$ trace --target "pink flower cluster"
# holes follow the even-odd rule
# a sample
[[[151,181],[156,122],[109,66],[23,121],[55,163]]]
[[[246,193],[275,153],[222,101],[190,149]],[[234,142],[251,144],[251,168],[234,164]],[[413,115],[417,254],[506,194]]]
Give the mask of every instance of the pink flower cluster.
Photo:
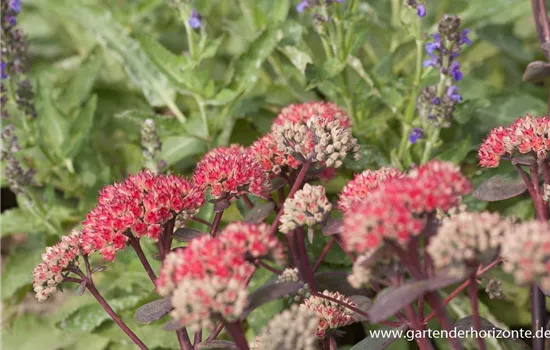
[[[172,316],[193,329],[204,327],[211,328],[212,324],[211,318],[215,314],[220,314],[226,319],[231,320],[236,318],[242,311],[246,304],[247,291],[246,282],[254,270],[254,265],[247,261],[247,257],[256,258],[271,255],[277,262],[282,262],[284,258],[283,247],[277,239],[269,234],[269,227],[264,224],[257,225],[241,222],[237,222],[227,226],[218,237],[205,236],[192,240],[186,248],[178,250],[167,255],[160,272],[160,276],[156,283],[159,294],[164,296],[172,295],[172,304],[174,308]]]
[[[129,233],[138,237],[147,236],[156,240],[162,231],[162,224],[177,214],[182,212],[190,216],[195,214],[205,201],[203,193],[182,177],[174,175],[156,175],[146,170],[134,175],[129,176],[124,182],[106,186],[101,190],[97,206],[88,214],[86,219],[83,223],[82,238],[82,249],[86,255],[94,251],[99,251],[106,260],[113,261],[117,251],[125,248]]]
[[[324,338],[327,330],[342,327],[357,322],[353,311],[333,301],[320,297],[312,296],[304,301],[304,305],[316,315],[318,321],[316,334],[318,338]],[[338,292],[330,292],[326,290],[321,294],[331,297],[357,308],[357,304]]]
[[[404,176],[399,170],[392,168],[384,167],[378,170],[365,170],[360,174],[356,174],[353,180],[348,182],[348,183],[343,189],[339,198],[338,207],[344,212],[348,210],[355,203],[362,200],[382,183],[393,178]]]
[[[232,146],[227,148],[220,148],[210,151],[197,165],[193,177],[194,184],[203,189],[210,188],[211,195],[218,198],[225,194],[236,195],[242,193],[248,192],[258,196],[263,196],[270,188],[269,178],[265,171],[253,155],[238,146]]]
[[[278,116],[273,122],[273,128],[278,125],[282,126],[287,122],[296,123],[305,122],[314,117],[331,121],[338,120],[343,128],[349,128],[351,125],[351,119],[347,113],[335,104],[331,102],[314,101],[298,104],[293,104],[283,108]]]
[[[511,125],[507,128],[500,126],[490,131],[487,137],[478,150],[479,164],[484,167],[497,167],[500,161],[503,156],[512,156],[517,152],[523,154],[531,154],[539,159],[546,159],[550,150],[550,119],[548,116],[538,117],[527,116],[519,118]]]
[[[36,266],[33,272],[33,288],[35,293],[35,297],[41,302],[46,300],[51,295],[57,291],[57,285],[62,282],[64,278],[62,272],[68,268],[71,263],[76,264],[78,258],[82,253],[80,248],[81,238],[81,231],[74,231],[68,236],[63,236],[60,242],[53,246],[47,248],[42,257],[43,262]]]
[[[438,209],[446,211],[459,204],[461,196],[471,192],[471,185],[455,165],[437,160],[433,160],[428,163],[413,170],[406,176],[389,180],[383,183],[368,196],[347,210],[344,215],[342,236],[348,248],[359,253],[378,248],[384,240],[391,240],[401,244],[407,243],[411,236],[418,235],[424,226],[424,214],[433,212]]]

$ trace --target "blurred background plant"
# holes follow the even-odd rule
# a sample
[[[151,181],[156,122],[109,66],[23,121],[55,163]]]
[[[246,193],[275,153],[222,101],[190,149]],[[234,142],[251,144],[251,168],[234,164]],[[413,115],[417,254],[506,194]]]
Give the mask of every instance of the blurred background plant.
[[[120,349],[131,348],[104,312],[87,297],[74,298],[69,290],[47,308],[27,301],[33,267],[39,262],[42,250],[81,222],[95,202],[100,188],[142,168],[188,174],[203,154],[213,147],[235,143],[248,145],[270,128],[272,119],[286,104],[325,99],[344,107],[353,119],[353,131],[362,146],[363,160],[344,164],[345,171],[326,185],[329,196],[337,193],[354,172],[389,165],[404,168],[434,156],[461,164],[476,185],[495,174],[496,170],[479,170],[474,151],[492,126],[508,124],[520,115],[547,113],[547,91],[539,86],[521,81],[528,62],[543,58],[529,5],[524,1],[506,0],[479,1],[449,0],[419,2],[400,0],[293,1],[289,0],[117,0],[2,0],[2,141],[2,263],[3,345],[10,349]],[[447,13],[459,16],[461,29],[468,28],[471,45],[463,45],[458,58],[462,79],[454,79],[453,86],[460,92],[461,102],[453,105],[452,118],[437,127],[422,120],[419,102],[426,96],[443,98],[442,92],[429,88],[441,84],[441,64],[421,65],[430,55],[426,43],[437,41],[431,34],[442,30],[437,24]],[[117,263],[97,280],[104,284],[114,309],[131,322],[134,309],[155,297],[137,261],[122,253]],[[507,299],[482,299],[482,316],[504,329],[529,325],[528,294],[495,271],[491,276],[500,280]],[[469,197],[465,204],[474,210],[491,209],[521,219],[534,215],[528,195],[490,204]],[[250,316],[249,333],[255,334],[284,306],[281,300],[258,309]],[[156,348],[173,348],[173,337],[150,327],[137,327]],[[345,256],[335,253],[328,256],[325,268],[344,269],[352,266]],[[457,297],[450,307],[459,317],[469,313],[467,302]],[[264,283],[268,275],[257,274],[250,285],[252,289]],[[230,209],[223,220],[233,220],[242,214]],[[204,210],[202,218],[209,221],[212,210]],[[60,337],[67,328],[75,332],[68,337]],[[402,349],[407,343],[395,342],[394,349]],[[320,251],[326,242],[321,239],[315,242]]]

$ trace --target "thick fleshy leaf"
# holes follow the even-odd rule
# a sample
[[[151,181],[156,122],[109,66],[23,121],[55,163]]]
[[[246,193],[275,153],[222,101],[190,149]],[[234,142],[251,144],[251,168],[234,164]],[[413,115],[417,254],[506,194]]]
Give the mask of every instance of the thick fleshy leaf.
[[[405,324],[397,328],[393,328],[386,326],[381,327],[379,330],[381,332],[389,332],[393,330],[396,332],[391,336],[381,337],[369,337],[365,338],[351,348],[351,350],[381,350],[386,348],[392,343],[400,337],[398,335],[399,331],[405,332],[409,327]]]
[[[259,288],[255,291],[250,294],[248,298],[248,304],[241,316],[241,319],[243,319],[251,312],[255,309],[262,305],[271,301],[276,300],[283,297],[287,295],[298,291],[299,289],[304,287],[304,284],[299,282],[289,282],[287,283],[273,283],[267,284]]]
[[[349,297],[350,300],[357,304],[357,308],[367,313],[368,313],[368,308],[369,310],[372,305],[372,299],[362,295],[353,295]],[[354,312],[354,317],[360,322],[369,320],[367,319],[369,318],[364,316],[358,313]]]
[[[210,341],[206,341],[199,344],[198,344],[196,348],[202,350],[238,350],[238,348],[235,343],[229,341],[221,340],[212,340]]]
[[[183,327],[180,321],[173,319],[172,319],[164,325],[163,328],[166,331],[175,331],[180,329],[183,328]]]
[[[329,219],[322,229],[322,233],[326,236],[334,235],[337,234],[341,233],[342,225],[342,220],[334,219]]]
[[[106,270],[107,270],[108,267],[105,265],[99,265],[101,266],[97,266],[93,268],[92,269],[92,273],[102,272]]]
[[[169,297],[164,297],[166,298],[159,299],[143,305],[136,310],[134,317],[137,322],[141,324],[149,324],[163,317],[169,313],[172,307]]]
[[[531,349],[526,343],[519,339],[511,338],[505,338],[502,336],[506,335],[506,332],[496,326],[486,319],[480,316],[481,320],[481,331],[490,332],[498,336],[498,341],[501,346],[505,349],[510,350],[529,350]],[[474,328],[473,316],[468,316],[459,320],[455,323],[455,327],[457,330],[470,331]]]
[[[173,238],[180,242],[188,242],[192,240],[193,239],[206,235],[206,233],[196,229],[185,227],[184,228],[180,228],[176,230],[173,234]]]
[[[339,292],[345,295],[368,295],[367,289],[361,288],[362,289],[357,289],[353,287],[349,284],[348,279],[349,273],[342,271],[325,271],[314,274],[315,279],[317,286],[319,290],[327,290],[332,291]]]
[[[540,61],[535,61],[530,63],[526,68],[522,77],[523,81],[528,82],[535,83],[542,82],[550,76],[550,64],[546,62]]]
[[[86,289],[86,281],[82,281],[79,285],[76,292],[78,296],[79,296],[83,295]]]
[[[488,202],[504,200],[518,196],[525,192],[527,187],[523,180],[519,177],[519,173],[514,175],[510,174],[500,175],[495,175],[484,182],[474,191],[473,196],[477,199]]]
[[[258,223],[262,222],[266,218],[267,218],[274,208],[276,206],[271,201],[266,203],[259,203],[254,206],[246,215],[244,221],[251,223]]]
[[[271,183],[271,190],[274,191],[284,187],[289,182],[285,179],[280,177],[277,177],[273,179]]]

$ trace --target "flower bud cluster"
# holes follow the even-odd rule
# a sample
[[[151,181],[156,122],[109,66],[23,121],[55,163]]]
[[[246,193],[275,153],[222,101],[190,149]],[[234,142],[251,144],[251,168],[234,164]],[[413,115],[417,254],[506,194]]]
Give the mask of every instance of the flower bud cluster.
[[[490,299],[500,299],[504,298],[503,288],[502,285],[502,281],[494,279],[490,279],[487,283],[485,290],[488,295]]]
[[[333,301],[314,295],[304,301],[305,307],[314,313],[318,321],[316,334],[318,338],[324,338],[327,330],[342,327],[357,322],[353,311]],[[357,304],[338,292],[330,292],[326,290],[322,294],[330,297],[357,308]]]
[[[343,128],[349,128],[351,125],[351,119],[345,111],[335,104],[331,102],[317,101],[313,101],[300,104],[292,104],[283,108],[277,117],[273,120],[272,129],[273,130],[278,126],[283,126],[287,121],[293,124],[300,123],[304,123],[313,118],[330,121],[338,120]]]
[[[46,248],[46,253],[42,254],[42,263],[36,266],[33,272],[33,287],[36,297],[40,302],[44,301],[57,291],[57,285],[62,282],[64,278],[63,273],[71,264],[77,264],[77,259],[82,253],[80,247],[81,231],[74,231],[68,236],[63,236],[60,242],[53,246]]]
[[[203,192],[196,188],[184,178],[176,175],[156,175],[146,170],[134,175],[129,176],[124,182],[106,186],[101,190],[97,206],[88,214],[86,219],[83,223],[82,239],[84,252],[88,254],[93,251],[99,251],[106,260],[113,261],[117,251],[125,248],[129,233],[138,237],[147,236],[157,241],[162,229],[162,225],[178,213],[185,212],[190,216],[195,215],[205,201]]]
[[[314,314],[303,305],[292,305],[291,308],[286,310],[275,316],[262,331],[251,345],[251,350],[279,350],[283,349],[304,350],[314,350],[319,349],[316,335],[317,327],[317,320]]]
[[[550,117],[546,116],[538,117],[534,117],[528,115],[517,119],[513,124],[506,128],[501,126],[491,130],[483,143],[478,150],[479,164],[483,167],[497,167],[500,161],[503,156],[513,156],[516,152],[522,154],[528,154],[540,159],[544,159],[549,156],[550,146]]]
[[[366,253],[358,256],[352,267],[352,273],[348,277],[348,281],[352,287],[358,289],[367,285],[370,280],[372,274],[372,270],[368,263],[371,257],[371,253]]]
[[[353,206],[357,202],[362,200],[382,183],[390,179],[391,179],[405,175],[398,170],[393,168],[384,167],[378,170],[365,170],[360,174],[356,174],[353,180],[349,181],[342,191],[339,198],[338,207],[344,212]]]
[[[200,188],[205,189],[210,188],[210,194],[217,199],[226,194],[235,195],[248,192],[258,196],[263,196],[270,188],[269,177],[255,157],[247,152],[241,152],[241,147],[230,147],[210,151],[197,165],[193,177],[193,182]]]
[[[513,230],[504,236],[502,242],[501,255],[504,260],[503,268],[505,272],[512,274],[517,284],[522,285],[527,285],[535,282],[539,283],[543,290],[550,290],[550,224],[537,221],[531,221],[524,223],[515,225]]]
[[[424,89],[419,97],[418,106],[419,113],[423,120],[428,120],[432,122],[437,126],[444,127],[450,127],[456,105],[462,100],[462,96],[458,93],[458,89],[454,84],[445,88],[445,90],[439,98],[436,86],[429,86]]]
[[[498,255],[503,236],[512,230],[512,224],[503,219],[496,213],[483,212],[479,213],[464,212],[443,220],[436,236],[432,238],[427,250],[433,261],[436,269],[448,269],[449,273],[453,275],[462,276],[469,271],[475,271],[480,264],[487,264],[494,260]]]
[[[14,154],[20,150],[18,140],[13,125],[9,125],[2,130],[1,137],[2,143],[1,160],[5,161],[4,175],[4,179],[11,191],[15,194],[22,194],[25,192],[25,188],[35,183],[33,177],[34,171],[31,169],[24,171],[20,163],[16,158]]]
[[[331,211],[332,207],[326,196],[324,186],[312,186],[306,183],[303,188],[295,193],[294,197],[285,199],[284,207],[284,211],[280,221],[279,230],[283,233],[287,234],[296,228],[305,225],[312,226],[323,221],[327,214]]]

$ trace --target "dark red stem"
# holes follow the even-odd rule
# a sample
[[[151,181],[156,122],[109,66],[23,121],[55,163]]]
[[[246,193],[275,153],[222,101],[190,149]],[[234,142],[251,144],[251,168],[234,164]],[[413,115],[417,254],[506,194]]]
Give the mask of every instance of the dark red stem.
[[[307,251],[305,244],[305,233],[303,227],[299,227],[295,230],[297,234],[297,242],[301,265],[298,267],[303,271],[303,275],[310,288],[312,292],[316,292],[317,290],[312,268],[311,267],[308,256]]]
[[[224,321],[225,326],[226,330],[229,334],[239,349],[240,350],[250,350],[248,344],[245,334],[240,321],[234,322],[230,322]]]
[[[200,223],[209,227],[211,227],[211,224],[207,221],[197,217],[194,217],[190,220],[196,221],[194,222]]]
[[[221,221],[224,211],[221,211],[216,213],[210,230],[210,235],[213,237],[215,237]]]
[[[320,265],[323,260],[326,256],[330,250],[330,249],[336,240],[334,236],[332,236],[323,249],[321,253],[317,259],[313,267],[313,271],[316,271]]]
[[[255,264],[266,269],[267,270],[275,274],[281,274],[282,272],[282,271],[271,266],[264,262],[260,259],[257,259],[253,262],[255,262]]]
[[[436,292],[429,292],[426,296],[427,301],[435,312],[435,314],[439,321],[443,329],[447,330],[448,334],[451,335],[451,331],[454,327],[442,303],[440,295]],[[458,350],[462,349],[462,345],[460,343],[457,338],[451,337],[448,340],[450,344],[453,349]]]
[[[201,343],[202,339],[202,329],[196,332],[195,331],[193,345],[195,347],[197,347],[197,345]]]
[[[474,327],[478,335],[477,340],[479,350],[486,350],[486,346],[484,340],[479,335],[481,328],[481,317],[480,317],[478,300],[477,291],[477,278],[475,274],[470,277],[469,292],[469,296],[471,305],[472,315]]]
[[[242,194],[244,195],[241,195],[241,197],[243,200],[246,206],[250,209],[251,209],[255,206],[254,205],[251,200],[250,200],[246,194]]]
[[[412,306],[410,304],[405,307],[405,311],[408,319],[413,329],[421,331],[424,327],[419,320],[422,320],[416,314]],[[434,350],[433,346],[428,338],[422,337],[416,338],[415,336],[415,340],[420,350]]]
[[[175,224],[176,217],[174,214],[174,217],[165,223],[165,224],[162,236],[158,240],[163,239],[163,246],[164,250],[163,253],[159,252],[160,254],[161,261],[164,261],[165,256],[171,251],[171,247],[174,228]]]
[[[141,245],[138,238],[131,236],[128,241],[129,245],[133,248],[135,252],[152,282],[155,286],[155,282],[157,278],[157,277],[151,266],[148,261],[141,247]],[[163,256],[162,259],[164,258]]]
[[[329,350],[337,350],[337,344],[335,338],[331,335],[329,338]]]

